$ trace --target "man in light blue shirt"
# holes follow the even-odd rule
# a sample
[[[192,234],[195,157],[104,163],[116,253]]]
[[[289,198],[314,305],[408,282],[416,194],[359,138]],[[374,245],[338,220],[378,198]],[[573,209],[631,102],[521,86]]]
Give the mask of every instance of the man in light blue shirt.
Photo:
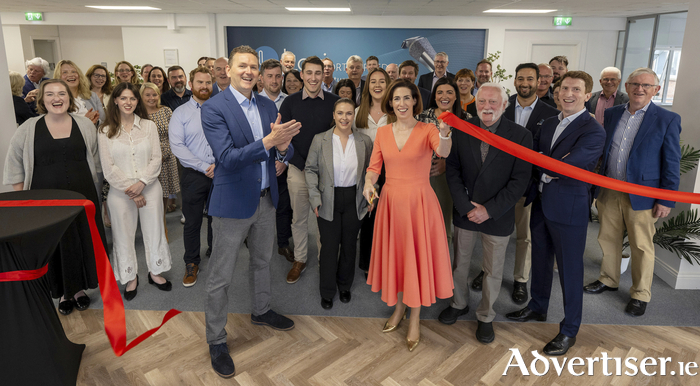
[[[184,259],[186,266],[186,270],[183,282],[184,287],[191,287],[196,283],[200,258],[202,214],[206,204],[214,172],[214,158],[212,150],[203,133],[201,119],[201,105],[209,98],[212,91],[212,75],[206,67],[198,67],[190,73],[190,80],[189,85],[192,91],[192,98],[176,109],[171,118],[169,126],[169,138],[171,149],[182,165],[181,191],[182,195],[182,212],[187,220],[184,225],[183,236],[185,250]],[[210,257],[212,245],[211,217],[207,216],[208,221],[207,232],[208,247],[206,255]]]

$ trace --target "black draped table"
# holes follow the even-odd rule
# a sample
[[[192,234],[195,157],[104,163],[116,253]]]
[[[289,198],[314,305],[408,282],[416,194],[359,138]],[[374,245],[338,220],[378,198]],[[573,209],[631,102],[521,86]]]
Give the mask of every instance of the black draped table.
[[[75,385],[82,355],[85,345],[73,343],[67,339],[50,294],[48,280],[45,275],[33,280],[0,282],[0,385]],[[85,216],[85,210],[83,206],[44,207],[0,207],[0,273],[15,271],[38,270],[46,265],[65,231],[78,216]],[[75,192],[60,190],[35,190],[0,194],[0,201],[25,200],[85,200],[84,196]],[[91,240],[89,232],[83,239]]]

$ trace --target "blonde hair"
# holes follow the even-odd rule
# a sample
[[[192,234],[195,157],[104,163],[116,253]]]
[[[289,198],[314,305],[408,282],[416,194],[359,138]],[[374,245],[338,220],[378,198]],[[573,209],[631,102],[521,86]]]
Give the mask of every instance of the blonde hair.
[[[143,100],[144,94],[146,89],[150,89],[154,90],[160,97],[160,90],[157,85],[153,83],[147,82],[142,84],[140,90],[140,94]],[[157,109],[158,108],[159,110],[162,106],[160,103],[160,98],[159,98],[156,104]]]
[[[20,97],[22,96],[22,92],[25,82],[21,74],[17,72],[13,71],[9,71],[9,75],[11,87],[11,91],[13,95]]]
[[[75,98],[80,97],[84,100],[89,100],[91,97],[90,83],[88,81],[86,77],[77,65],[73,62],[69,60],[62,60],[57,63],[55,68],[53,78],[56,79],[61,79],[61,67],[64,65],[68,65],[73,67],[77,71],[79,80],[78,91],[78,95],[74,95]]]

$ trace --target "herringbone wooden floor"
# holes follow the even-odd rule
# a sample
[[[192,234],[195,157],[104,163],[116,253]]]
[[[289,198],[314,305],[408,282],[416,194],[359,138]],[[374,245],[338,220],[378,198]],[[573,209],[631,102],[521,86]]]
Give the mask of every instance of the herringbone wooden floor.
[[[507,367],[512,358],[511,347],[520,350],[527,371],[531,371],[532,351],[539,350],[558,333],[558,325],[553,323],[495,323],[496,340],[488,345],[481,344],[474,337],[476,322],[463,320],[449,327],[434,320],[421,322],[422,341],[413,353],[408,352],[404,341],[407,327],[406,321],[396,332],[385,334],[380,331],[385,320],[370,318],[352,318],[293,316],[297,328],[286,333],[250,324],[250,315],[230,314],[228,320],[228,342],[238,375],[231,379],[222,379],[212,371],[205,339],[204,314],[200,312],[185,312],[175,317],[153,336],[122,357],[113,354],[103,329],[102,311],[93,309],[61,317],[68,337],[74,342],[86,344],[78,380],[78,385],[324,385],[416,385],[420,386],[489,385],[698,385],[700,377],[679,376],[678,362],[700,362],[700,328],[592,325],[582,325],[576,345],[558,363],[578,357],[602,357],[602,352],[621,359],[621,376],[616,376],[615,361],[608,362],[609,376],[604,375],[602,362],[593,363],[593,375],[575,376],[568,372],[569,362],[560,376],[556,375],[555,366],[550,360],[548,374],[523,376],[519,367]],[[160,311],[126,311],[128,339],[158,325],[165,313]],[[645,376],[640,372],[635,376],[628,376],[625,361],[629,357],[637,357],[636,367],[646,357],[657,357],[655,366],[646,367],[648,373],[656,372],[656,376]],[[665,376],[660,375],[659,357],[670,357]],[[588,363],[572,367],[575,372],[588,374]],[[538,363],[536,370],[542,373],[545,364]]]

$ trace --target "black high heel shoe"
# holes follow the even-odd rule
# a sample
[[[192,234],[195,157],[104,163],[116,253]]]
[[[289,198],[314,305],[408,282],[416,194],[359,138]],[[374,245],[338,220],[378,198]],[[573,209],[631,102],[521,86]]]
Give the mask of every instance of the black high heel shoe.
[[[136,287],[131,291],[127,291],[126,286],[124,292],[124,298],[128,301],[132,301],[130,300],[134,299],[137,294],[137,290],[139,282],[138,277],[137,275],[136,278]]]
[[[172,283],[166,279],[166,282],[162,284],[159,284],[154,281],[151,276],[151,275],[150,271],[148,275],[148,280],[149,284],[156,286],[159,290],[164,291],[171,291],[172,287]]]

